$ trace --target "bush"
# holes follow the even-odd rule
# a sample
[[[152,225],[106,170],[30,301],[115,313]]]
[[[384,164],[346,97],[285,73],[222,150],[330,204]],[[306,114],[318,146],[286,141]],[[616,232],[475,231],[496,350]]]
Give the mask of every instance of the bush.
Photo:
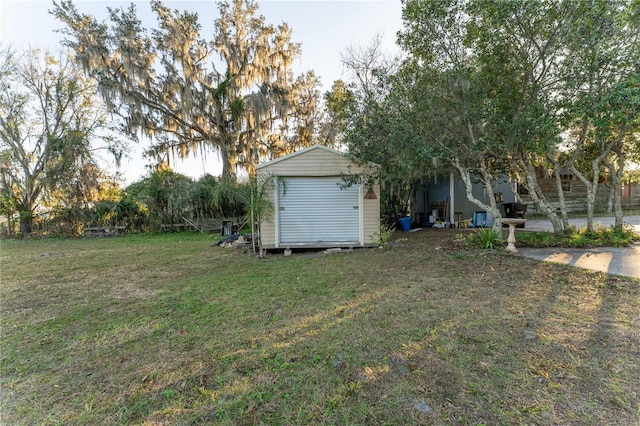
[[[516,233],[516,237],[517,241],[528,247],[553,247],[558,245],[558,237],[554,233],[545,231],[541,231],[539,232],[524,232]]]
[[[591,245],[600,245],[591,243],[595,240],[590,239],[588,235],[580,232],[576,233],[570,233],[568,240],[568,244],[572,247],[578,248],[582,248]]]
[[[640,235],[636,234],[631,226],[625,226],[618,230],[613,227],[603,228],[597,228],[590,232],[585,229],[570,228],[565,234],[554,234],[550,232],[522,232],[516,234],[517,241],[528,247],[573,247],[577,248],[606,246],[615,247],[628,246],[635,240],[640,239]]]
[[[375,242],[379,246],[386,246],[391,239],[395,231],[395,225],[387,225],[383,219],[380,224],[380,231],[373,234],[372,237]]]
[[[608,246],[628,246],[635,240],[640,238],[640,236],[635,233],[633,227],[629,226],[623,226],[622,229],[617,229],[612,226],[607,228],[603,227],[597,228],[591,232],[587,232],[585,228],[579,232],[591,241],[593,245]]]

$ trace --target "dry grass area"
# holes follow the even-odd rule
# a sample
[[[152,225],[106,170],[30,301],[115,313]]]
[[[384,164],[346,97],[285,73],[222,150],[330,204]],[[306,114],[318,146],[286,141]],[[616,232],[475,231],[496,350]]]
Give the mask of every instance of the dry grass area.
[[[106,239],[3,241],[1,249],[1,424],[229,424],[370,424],[496,424],[627,425],[640,423],[640,281],[500,254],[473,250],[456,241],[453,230],[429,230],[398,235],[388,249],[366,249],[340,254],[299,253],[292,256],[272,255],[262,261],[248,254],[211,246],[215,238],[193,234],[145,235]]]

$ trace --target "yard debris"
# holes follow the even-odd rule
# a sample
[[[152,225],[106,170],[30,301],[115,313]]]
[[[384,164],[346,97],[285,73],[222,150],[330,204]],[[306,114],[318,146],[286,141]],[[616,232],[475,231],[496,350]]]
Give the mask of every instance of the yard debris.
[[[331,249],[327,249],[323,252],[326,254],[335,253],[340,253],[342,250],[342,248],[329,248]]]
[[[331,361],[330,361],[333,367],[340,368],[344,367],[346,363],[344,359],[344,355],[341,353],[336,353],[334,357],[332,357]]]
[[[400,375],[408,375],[411,371],[411,367],[404,356],[399,354],[395,354],[388,357],[388,362],[390,371],[394,372]]]
[[[436,223],[431,227],[437,229],[442,229],[449,228],[450,226],[450,222],[439,222],[441,223]]]
[[[235,248],[251,246],[253,239],[252,235],[240,235],[234,234],[236,235],[231,235],[217,243],[216,245],[220,247],[227,248]]]
[[[412,404],[414,409],[424,414],[430,413],[431,412],[431,408],[424,400],[420,400],[413,398],[407,398],[408,402]]]
[[[344,249],[339,247],[334,247],[336,248],[329,248],[323,251],[324,254],[340,253],[347,252],[353,252],[353,247],[349,247],[348,249]]]

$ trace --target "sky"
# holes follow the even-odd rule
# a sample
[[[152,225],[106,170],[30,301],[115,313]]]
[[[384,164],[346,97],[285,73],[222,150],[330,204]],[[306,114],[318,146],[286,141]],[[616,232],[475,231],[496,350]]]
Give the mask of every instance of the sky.
[[[324,91],[329,90],[333,81],[347,77],[340,60],[340,54],[352,45],[366,46],[378,32],[383,36],[383,50],[392,54],[398,52],[395,42],[397,32],[402,28],[400,0],[303,1],[299,0],[279,1],[262,0],[258,2],[260,14],[264,15],[267,23],[275,25],[285,22],[293,29],[292,41],[301,43],[302,55],[293,65],[294,76],[313,69],[320,78]],[[52,1],[28,1],[0,0],[0,42],[2,46],[11,45],[17,49],[28,47],[56,49],[63,38],[56,30],[64,26],[47,12],[52,6]],[[203,28],[201,34],[206,39],[212,39],[213,23],[218,13],[215,1],[173,1],[162,2],[173,9],[186,10],[197,12]],[[199,157],[184,161],[176,159],[171,163],[175,171],[197,178],[205,174],[220,175],[221,168],[215,154],[211,153],[205,158]],[[112,173],[119,171],[126,185],[140,179],[146,172],[146,161],[141,158],[142,146],[133,146],[128,158],[124,159],[118,171],[112,161],[105,160],[107,169]],[[107,15],[107,7],[126,7],[132,2],[75,0],[80,12],[91,14],[101,22]],[[135,1],[142,23],[152,28],[156,22],[147,1]]]

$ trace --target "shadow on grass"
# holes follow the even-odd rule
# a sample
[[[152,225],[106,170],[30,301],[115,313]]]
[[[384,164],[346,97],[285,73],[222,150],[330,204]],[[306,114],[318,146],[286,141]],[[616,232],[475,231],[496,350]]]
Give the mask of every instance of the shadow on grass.
[[[445,244],[441,234],[411,235],[393,250],[365,250],[346,255],[309,258],[273,257],[261,262],[238,253],[221,259],[221,248],[205,254],[212,263],[203,262],[203,249],[185,242],[173,251],[165,247],[136,257],[136,278],[119,271],[88,283],[79,281],[84,271],[64,275],[65,264],[58,265],[60,276],[46,283],[65,293],[48,312],[36,291],[38,279],[20,278],[20,284],[3,291],[5,324],[2,362],[5,411],[15,423],[43,423],[214,424],[573,424],[587,421],[596,424],[630,424],[638,421],[638,376],[638,282],[497,254],[481,254]],[[120,263],[132,255],[125,252],[109,261]],[[45,264],[56,277],[55,263]],[[50,292],[44,300],[55,300]]]
[[[631,329],[614,338],[605,329],[599,330],[603,314],[615,308],[620,294],[609,288],[606,277],[586,274],[578,277],[561,268],[556,281],[544,284],[513,279],[509,285],[504,284],[488,300],[477,296],[483,289],[470,287],[452,291],[454,313],[445,307],[420,302],[421,297],[432,293],[431,281],[394,287],[295,321],[278,331],[279,339],[271,336],[255,337],[249,348],[222,356],[225,361],[204,368],[190,379],[209,382],[214,378],[229,377],[201,390],[212,399],[211,410],[199,417],[201,421],[214,420],[239,424],[267,423],[403,422],[510,423],[535,422],[560,424],[579,422],[588,417],[621,424],[635,421],[638,397],[633,391],[633,365],[637,349],[615,354],[609,352],[620,338],[629,340]],[[616,367],[630,381],[623,383],[613,377],[612,371],[596,365],[610,358],[622,359]],[[396,320],[414,326],[403,339],[394,334]],[[361,323],[376,324],[381,325],[363,334],[356,329]],[[552,268],[542,267],[530,272],[547,276]],[[286,398],[297,392],[304,392],[305,398]],[[402,307],[396,302],[416,298]],[[298,388],[302,381],[313,385]],[[159,412],[150,419],[162,419]],[[427,309],[418,314],[421,305]]]

